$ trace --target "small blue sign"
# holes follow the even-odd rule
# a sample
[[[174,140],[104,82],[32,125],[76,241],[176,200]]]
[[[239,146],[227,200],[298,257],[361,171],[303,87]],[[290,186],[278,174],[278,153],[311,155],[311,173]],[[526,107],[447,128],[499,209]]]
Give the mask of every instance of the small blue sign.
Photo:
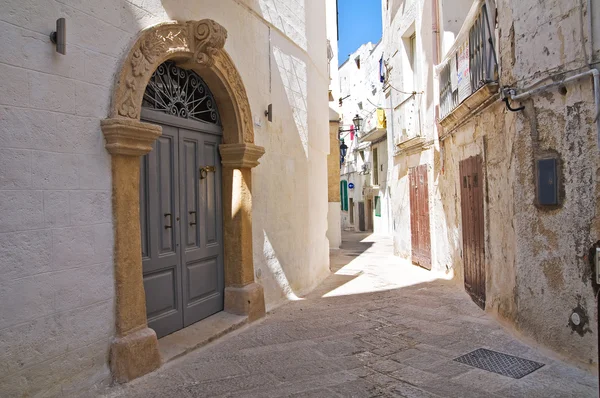
[[[354,188],[354,184],[353,183],[349,183],[348,186],[349,189],[353,189]]]

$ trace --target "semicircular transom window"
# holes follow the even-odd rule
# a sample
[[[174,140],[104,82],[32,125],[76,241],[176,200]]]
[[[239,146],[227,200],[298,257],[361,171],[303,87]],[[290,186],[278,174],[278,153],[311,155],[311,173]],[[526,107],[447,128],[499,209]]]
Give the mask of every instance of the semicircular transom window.
[[[220,125],[220,120],[214,97],[206,84],[199,75],[193,71],[180,68],[171,61],[166,61],[158,67],[151,77],[144,94],[143,107],[166,113],[178,117]]]

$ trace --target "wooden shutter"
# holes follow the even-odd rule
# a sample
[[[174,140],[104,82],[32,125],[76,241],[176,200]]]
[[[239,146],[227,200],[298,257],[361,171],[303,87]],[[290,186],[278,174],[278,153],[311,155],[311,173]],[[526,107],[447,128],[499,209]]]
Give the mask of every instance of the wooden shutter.
[[[348,209],[348,193],[347,188],[348,184],[346,180],[342,180],[340,183],[340,190],[341,206],[341,210],[343,211],[347,211]]]

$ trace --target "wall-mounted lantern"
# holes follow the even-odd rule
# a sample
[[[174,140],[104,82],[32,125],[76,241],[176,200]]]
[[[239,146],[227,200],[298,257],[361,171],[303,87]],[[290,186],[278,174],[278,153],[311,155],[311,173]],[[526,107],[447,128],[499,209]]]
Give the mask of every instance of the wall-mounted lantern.
[[[355,127],[356,130],[359,131],[361,130],[363,121],[363,120],[364,119],[357,114],[356,115],[353,119],[353,123]]]
[[[352,131],[357,131],[357,132],[361,130],[363,122],[363,118],[356,114],[356,116],[352,119],[354,127],[353,129],[344,129],[340,128],[339,131],[339,133]]]
[[[267,118],[268,121],[271,122],[272,122],[273,113],[272,108],[272,104],[269,104],[267,108],[268,109],[264,111],[266,112],[264,113]]]
[[[344,162],[348,147],[344,142],[343,138],[341,141],[340,148],[340,166]]]

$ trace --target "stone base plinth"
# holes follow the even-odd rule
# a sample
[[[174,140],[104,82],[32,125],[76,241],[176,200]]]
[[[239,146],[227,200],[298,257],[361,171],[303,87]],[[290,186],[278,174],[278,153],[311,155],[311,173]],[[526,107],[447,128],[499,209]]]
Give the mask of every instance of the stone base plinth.
[[[224,310],[227,312],[238,315],[246,315],[249,322],[262,318],[266,315],[263,287],[257,283],[252,283],[242,287],[225,287]]]
[[[111,348],[110,359],[111,370],[115,381],[119,383],[127,382],[150,372],[161,366],[161,360],[156,333],[151,328],[145,328],[123,337],[116,337],[113,341]]]

